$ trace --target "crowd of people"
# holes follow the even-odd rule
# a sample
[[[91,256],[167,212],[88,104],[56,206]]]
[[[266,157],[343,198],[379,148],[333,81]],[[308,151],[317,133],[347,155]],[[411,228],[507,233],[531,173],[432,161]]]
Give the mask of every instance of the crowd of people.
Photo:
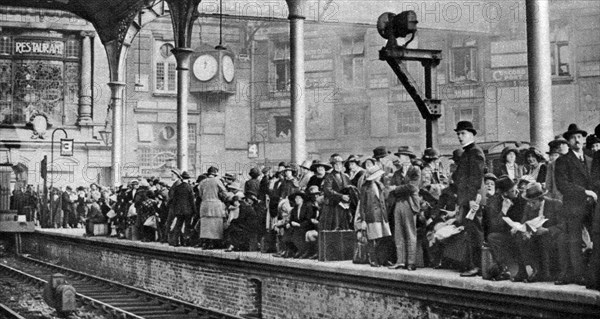
[[[356,235],[354,262],[412,271],[420,267],[457,269],[461,276],[482,276],[486,279],[522,282],[553,281],[558,285],[574,283],[596,289],[600,283],[600,250],[592,245],[600,243],[600,215],[597,195],[600,191],[600,124],[590,136],[574,124],[548,144],[547,156],[535,147],[520,149],[510,146],[501,151],[501,163],[491,168],[486,164],[484,152],[476,143],[477,132],[470,121],[460,121],[455,130],[461,147],[454,151],[447,167],[442,166],[440,153],[435,148],[427,148],[420,157],[405,145],[392,153],[383,146],[374,148],[372,156],[332,154],[328,161],[313,160],[297,164],[281,163],[276,167],[254,167],[249,172],[250,179],[243,181],[231,174],[221,175],[217,167],[211,167],[194,181],[187,172],[172,171],[172,180],[167,183],[156,178],[140,179],[111,189],[93,184],[88,188],[52,190],[48,208],[50,215],[46,222],[48,227],[85,227],[88,236],[94,235],[94,224],[108,224],[113,236],[209,249],[223,249],[227,252],[257,250],[283,258],[318,258],[318,241],[324,231],[353,231]]]

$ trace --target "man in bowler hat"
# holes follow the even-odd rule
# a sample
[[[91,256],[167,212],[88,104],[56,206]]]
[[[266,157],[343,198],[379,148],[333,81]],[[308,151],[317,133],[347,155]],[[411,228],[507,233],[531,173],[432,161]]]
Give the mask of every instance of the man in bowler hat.
[[[581,252],[582,234],[582,228],[586,219],[591,215],[594,205],[597,200],[597,195],[592,189],[591,169],[592,159],[584,154],[583,149],[584,139],[588,132],[578,128],[577,124],[570,124],[563,136],[569,143],[570,149],[568,153],[560,157],[556,161],[555,173],[557,188],[563,195],[564,210],[563,216],[565,223],[565,232],[560,241],[559,248],[559,256],[561,272],[559,277],[555,284],[560,285],[572,283],[584,285],[584,265]]]
[[[470,121],[461,121],[457,123],[455,131],[464,152],[460,157],[453,179],[457,187],[457,197],[459,209],[457,216],[457,223],[465,226],[465,230],[469,240],[465,263],[466,270],[460,276],[474,276],[480,274],[482,234],[481,225],[477,217],[470,219],[466,218],[470,210],[478,211],[480,205],[476,200],[478,194],[480,194],[483,184],[484,171],[485,165],[485,156],[482,149],[475,142],[475,137],[477,132]]]

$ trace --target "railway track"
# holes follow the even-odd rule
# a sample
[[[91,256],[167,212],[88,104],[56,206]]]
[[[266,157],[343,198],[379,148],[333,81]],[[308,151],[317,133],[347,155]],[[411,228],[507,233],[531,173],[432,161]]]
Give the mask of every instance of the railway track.
[[[6,265],[0,264],[0,274],[4,273],[43,286],[47,281],[41,278],[49,278],[53,274],[58,272],[64,275],[68,283],[74,287],[77,293],[77,300],[101,310],[115,318],[134,319],[229,319],[239,319],[243,318],[199,307],[193,304],[150,292],[141,289],[72,270],[27,257],[22,256],[17,259],[19,269]]]
[[[0,304],[0,318],[3,319],[24,319],[26,318],[22,316],[17,313],[7,306],[1,303]]]

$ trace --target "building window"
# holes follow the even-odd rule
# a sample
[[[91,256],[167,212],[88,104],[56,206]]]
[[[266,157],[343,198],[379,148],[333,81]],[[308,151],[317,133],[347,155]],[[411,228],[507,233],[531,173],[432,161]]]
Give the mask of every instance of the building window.
[[[364,58],[364,40],[361,38],[344,38],[342,41],[341,53],[342,57],[342,68],[344,85],[356,87],[362,87],[365,85]]]
[[[80,42],[76,39],[73,36],[66,41],[66,45],[65,52],[67,57],[70,58],[78,58],[80,53]]]
[[[11,54],[12,42],[12,38],[8,36],[4,36],[0,37],[0,55],[9,55]]]
[[[569,63],[570,57],[570,52],[568,38],[569,40],[569,33],[567,24],[560,21],[555,21],[551,23],[551,36],[550,34],[551,43],[550,47],[551,51],[551,74],[554,76],[570,76],[570,67]]]
[[[175,47],[170,43],[159,43],[157,51],[155,55],[155,92],[160,93],[177,93],[176,68],[176,61],[171,49]]]
[[[421,117],[419,111],[413,108],[407,107],[403,107],[402,109],[396,110],[395,114],[396,116],[396,134],[402,134],[419,133],[421,125]]]
[[[476,130],[480,130],[479,119],[479,109],[476,107],[458,107],[454,109],[455,113],[455,122],[464,121],[468,121],[472,122],[473,126]]]
[[[273,60],[274,68],[272,75],[272,85],[275,91],[284,92],[290,90],[291,81],[290,72],[290,50],[289,43],[285,42],[276,42],[275,45]]]
[[[450,80],[453,82],[478,81],[478,52],[476,40],[468,40],[466,41],[455,41],[450,51]]]
[[[276,116],[274,117],[275,121],[275,137],[278,139],[287,139],[291,137],[292,125],[292,121],[290,116]]]

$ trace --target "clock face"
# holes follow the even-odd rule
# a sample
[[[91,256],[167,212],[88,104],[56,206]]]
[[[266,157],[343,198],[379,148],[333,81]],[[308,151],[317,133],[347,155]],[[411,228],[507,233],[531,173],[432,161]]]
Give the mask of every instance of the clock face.
[[[198,57],[195,61],[193,65],[193,73],[196,78],[201,81],[207,81],[213,78],[217,72],[218,68],[218,63],[215,57],[211,55],[205,54],[207,55],[202,55]]]
[[[227,82],[231,82],[233,80],[235,73],[235,69],[233,60],[231,56],[227,55],[226,55],[222,58],[222,62],[223,74],[224,78]]]

